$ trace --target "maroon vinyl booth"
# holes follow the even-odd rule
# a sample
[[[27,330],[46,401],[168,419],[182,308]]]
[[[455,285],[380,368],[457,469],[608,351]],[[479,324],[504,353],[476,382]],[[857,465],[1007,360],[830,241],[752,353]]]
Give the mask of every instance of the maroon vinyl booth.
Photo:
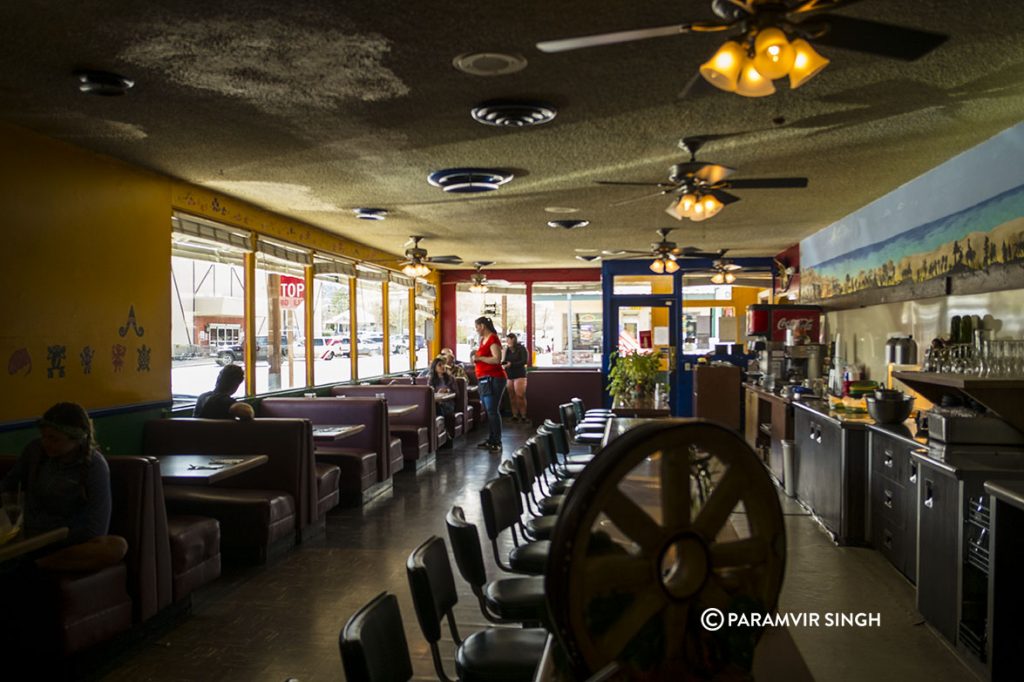
[[[466,433],[472,429],[472,407],[468,405],[467,398],[467,381],[462,378],[456,378],[456,396],[454,401],[455,413],[455,427],[453,437],[457,437]],[[430,377],[417,377],[414,382],[418,385],[429,385]]]
[[[392,476],[402,469],[404,462],[400,438],[391,436],[385,401],[374,397],[345,399],[327,398],[269,398],[262,401],[259,407],[259,414],[266,417],[301,418],[310,420],[314,425],[363,425],[365,430],[334,443],[314,445],[318,466],[325,464],[336,466],[340,472],[338,488],[342,502],[348,506],[361,504],[376,484],[389,481]]]
[[[106,458],[110,469],[112,505],[109,534],[124,537],[129,548],[123,560],[114,566],[86,572],[49,572],[57,611],[52,614],[59,652],[66,655],[77,653],[128,630],[132,625],[147,621],[170,604],[173,596],[172,553],[158,461],[150,457],[119,456]],[[0,456],[0,477],[6,474],[17,459],[13,456]],[[217,572],[219,576],[219,545],[217,551]]]
[[[267,455],[269,462],[212,485],[172,485],[164,487],[168,511],[176,515],[213,517],[220,522],[222,550],[255,555],[258,561],[265,561],[271,544],[293,537],[299,543],[305,530],[319,525],[319,501],[321,493],[332,494],[329,489],[318,492],[317,469],[314,454],[311,423],[307,420],[291,419],[263,419],[246,421],[198,419],[160,419],[147,422],[144,429],[143,446],[146,454]],[[322,476],[329,486],[330,477]]]
[[[476,387],[478,383],[473,365],[463,365],[465,371],[467,376],[467,404],[472,410],[474,421],[474,425],[482,425],[488,421],[488,416],[480,398],[477,392],[473,391],[469,391],[469,387]]]
[[[415,405],[417,409],[406,415],[391,418],[389,427],[391,434],[401,439],[403,456],[406,461],[414,462],[436,451],[439,444],[438,433],[444,433],[443,418],[439,420],[436,409],[433,391],[429,386],[411,385],[385,385],[351,386],[345,385],[332,388],[332,392],[335,396],[346,397],[374,397],[379,393],[384,393],[390,405]]]

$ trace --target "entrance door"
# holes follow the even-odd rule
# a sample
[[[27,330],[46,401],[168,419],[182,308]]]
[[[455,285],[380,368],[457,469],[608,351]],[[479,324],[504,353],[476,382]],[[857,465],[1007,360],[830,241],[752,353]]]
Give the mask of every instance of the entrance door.
[[[627,297],[617,296],[612,306],[611,328],[617,330],[617,337],[606,341],[606,345],[621,355],[633,352],[658,355],[661,359],[660,386],[656,394],[656,407],[672,409],[672,415],[677,413],[677,372],[678,334],[680,327],[679,310],[670,297],[650,296]]]

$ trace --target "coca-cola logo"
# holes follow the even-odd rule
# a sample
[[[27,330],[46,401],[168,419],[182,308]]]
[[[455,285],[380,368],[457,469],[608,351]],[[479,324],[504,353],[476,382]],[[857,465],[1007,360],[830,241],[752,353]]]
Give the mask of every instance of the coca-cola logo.
[[[789,327],[793,323],[810,326],[812,321],[811,318],[793,318],[793,319],[782,317],[777,320],[777,330],[783,330]]]

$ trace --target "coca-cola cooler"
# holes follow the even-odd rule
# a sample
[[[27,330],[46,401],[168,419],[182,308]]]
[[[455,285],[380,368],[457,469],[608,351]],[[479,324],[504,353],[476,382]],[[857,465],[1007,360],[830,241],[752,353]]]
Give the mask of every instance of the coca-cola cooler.
[[[780,305],[756,304],[747,307],[747,337],[759,337],[771,342],[784,343],[786,339],[786,331],[790,324],[796,321],[804,321],[811,344],[820,342],[820,331],[822,308],[818,306],[796,305]]]

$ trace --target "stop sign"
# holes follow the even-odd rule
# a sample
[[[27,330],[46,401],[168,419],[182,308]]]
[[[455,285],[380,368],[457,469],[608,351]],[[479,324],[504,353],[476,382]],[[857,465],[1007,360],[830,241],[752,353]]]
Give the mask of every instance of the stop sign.
[[[296,277],[281,275],[279,288],[280,304],[282,309],[297,309],[304,303],[305,283],[304,279]]]

